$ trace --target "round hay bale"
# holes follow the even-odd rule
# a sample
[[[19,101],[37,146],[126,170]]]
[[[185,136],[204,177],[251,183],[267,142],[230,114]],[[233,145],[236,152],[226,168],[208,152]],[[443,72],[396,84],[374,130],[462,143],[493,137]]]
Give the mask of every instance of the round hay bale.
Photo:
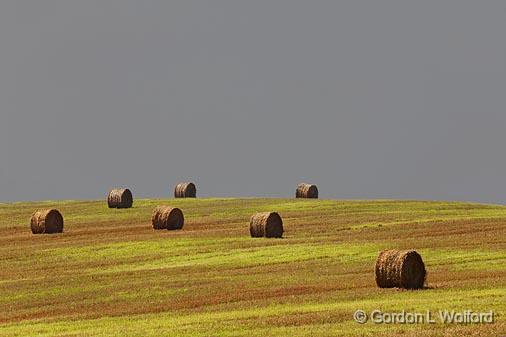
[[[155,230],[160,229],[174,230],[183,228],[184,223],[184,216],[182,211],[178,208],[167,206],[157,206],[152,213],[152,225]]]
[[[281,238],[283,233],[283,223],[281,218],[278,213],[274,212],[265,212],[261,213],[258,213],[252,216],[250,220],[250,231],[251,237],[265,237],[269,238],[273,237],[277,238]]]
[[[55,209],[47,209],[45,210],[39,210],[35,211],[31,218],[31,230],[33,234],[45,234],[62,233],[63,231],[64,220],[63,217],[59,211]]]
[[[383,250],[378,256],[375,267],[376,281],[377,286],[381,288],[390,288],[395,287],[409,289],[419,289],[423,287],[426,276],[426,272],[424,263],[421,257],[416,251],[412,250],[401,251],[397,250]]]
[[[196,198],[196,187],[194,183],[192,182],[184,182],[186,183],[181,183],[177,184],[174,190],[174,197],[177,198]]]
[[[313,184],[301,183],[297,186],[296,193],[296,198],[313,198],[317,199],[318,197],[318,190],[317,186]]]
[[[114,189],[110,191],[110,192],[107,199],[108,207],[111,208],[128,208],[132,207],[133,201],[133,197],[131,191],[128,189]]]

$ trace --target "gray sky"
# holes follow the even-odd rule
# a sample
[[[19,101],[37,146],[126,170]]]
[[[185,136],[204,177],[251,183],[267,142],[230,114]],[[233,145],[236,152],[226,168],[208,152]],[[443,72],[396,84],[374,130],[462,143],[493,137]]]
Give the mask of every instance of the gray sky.
[[[113,186],[129,186],[136,197],[159,197],[172,195],[172,186],[179,181],[195,180],[199,196],[292,196],[298,181],[316,182],[323,198],[397,198],[467,200],[506,203],[506,1],[429,0],[423,1],[311,1],[285,0],[227,1],[33,0],[7,0],[0,2],[0,201],[103,198]]]

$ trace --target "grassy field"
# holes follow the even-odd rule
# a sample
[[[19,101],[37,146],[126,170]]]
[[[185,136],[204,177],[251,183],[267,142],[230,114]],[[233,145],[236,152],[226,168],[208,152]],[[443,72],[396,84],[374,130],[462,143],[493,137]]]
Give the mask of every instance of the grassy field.
[[[175,200],[135,200],[133,209],[109,210],[104,201],[51,201],[32,203],[0,204],[0,336],[292,336],[506,336],[506,206],[447,202],[395,201],[349,201],[274,199],[179,199]],[[428,272],[427,289],[414,291],[376,288],[374,277],[374,263],[379,251],[386,248],[415,249],[423,256]],[[385,312],[454,310],[495,311],[495,324],[393,324],[355,323],[352,315],[358,308],[370,313],[374,308]],[[284,220],[285,234],[283,239],[249,238],[248,219],[255,211],[278,211]],[[56,235],[31,235],[28,220],[35,209],[57,207],[65,217],[65,233]],[[180,207],[186,215],[185,228],[180,231],[155,231],[151,228],[150,217],[152,209],[161,203]]]

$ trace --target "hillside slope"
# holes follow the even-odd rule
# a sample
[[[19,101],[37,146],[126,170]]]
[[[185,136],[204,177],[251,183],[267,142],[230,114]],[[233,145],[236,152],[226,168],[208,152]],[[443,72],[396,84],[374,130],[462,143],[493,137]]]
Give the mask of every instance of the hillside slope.
[[[506,332],[506,207],[468,203],[409,201],[345,201],[278,199],[179,199],[175,200],[135,200],[133,209],[108,209],[104,201],[52,201],[33,203],[0,204],[0,336],[314,336],[407,335],[426,336],[465,335],[488,336]],[[386,248],[414,248],[423,256],[428,272],[428,289],[413,291],[377,288],[374,279],[374,263],[379,251]],[[369,312],[375,309],[392,312],[453,310],[494,311],[496,323],[491,325],[427,324],[411,325],[359,324],[353,321],[353,314],[358,308]],[[249,237],[249,217],[256,211],[278,211],[284,220],[285,234],[283,239],[253,239]],[[29,219],[35,208],[58,207],[65,218],[65,233],[56,235],[32,235],[29,229]],[[187,220],[182,231],[153,231],[150,220],[152,209],[160,203],[182,208]]]

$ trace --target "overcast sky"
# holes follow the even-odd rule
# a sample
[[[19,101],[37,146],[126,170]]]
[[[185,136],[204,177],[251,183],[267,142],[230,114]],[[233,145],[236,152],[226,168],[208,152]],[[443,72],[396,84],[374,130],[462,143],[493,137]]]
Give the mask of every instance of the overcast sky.
[[[506,203],[506,1],[431,0],[419,1],[314,1],[284,0],[226,1],[34,0],[3,0],[0,5],[0,201],[104,198],[111,187],[128,185],[136,197],[171,197],[174,183],[195,180],[199,196],[249,196],[292,197],[299,181],[316,183],[323,198],[350,198],[440,199]]]

